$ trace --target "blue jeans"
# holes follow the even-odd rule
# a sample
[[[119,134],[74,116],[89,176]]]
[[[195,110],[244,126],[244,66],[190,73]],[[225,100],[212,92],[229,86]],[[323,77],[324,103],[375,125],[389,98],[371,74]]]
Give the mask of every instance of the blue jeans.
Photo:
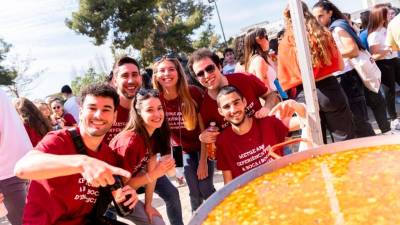
[[[0,193],[3,193],[4,197],[4,203],[8,211],[7,218],[12,225],[18,225],[22,224],[23,210],[25,203],[27,187],[27,181],[20,179],[17,177],[12,177],[7,179],[0,181]]]
[[[170,181],[166,176],[161,176],[163,177],[158,178],[156,184],[155,191],[159,196],[159,197],[163,199],[166,204],[166,207],[167,215],[171,225],[183,225],[182,212],[181,204],[178,190]]]
[[[199,180],[197,174],[197,169],[199,165],[199,152],[193,152],[191,153],[184,153],[183,155],[184,171],[184,175],[189,189],[189,193],[192,211],[194,211],[210,196],[216,191],[213,184],[214,166],[214,162],[207,159],[208,167],[208,177],[203,180]]]

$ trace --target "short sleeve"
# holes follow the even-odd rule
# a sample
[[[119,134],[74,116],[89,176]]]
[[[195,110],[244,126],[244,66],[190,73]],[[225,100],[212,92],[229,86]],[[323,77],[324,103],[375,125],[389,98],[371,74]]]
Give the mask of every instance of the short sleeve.
[[[68,144],[65,139],[58,135],[54,132],[49,132],[51,133],[46,134],[42,140],[36,145],[35,149],[41,151],[45,153],[57,154],[59,155],[68,154],[64,147],[68,145]]]
[[[369,34],[367,40],[370,48],[372,46],[378,45],[380,44],[379,39],[379,37],[377,36],[379,36],[377,31],[373,32]]]
[[[195,86],[190,85],[189,88],[189,89],[191,96],[196,103],[197,105],[197,111],[199,112],[202,102],[204,98],[204,91],[199,88]]]

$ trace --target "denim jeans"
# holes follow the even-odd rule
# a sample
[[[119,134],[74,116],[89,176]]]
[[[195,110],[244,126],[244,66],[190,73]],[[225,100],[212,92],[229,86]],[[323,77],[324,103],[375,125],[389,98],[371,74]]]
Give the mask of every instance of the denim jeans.
[[[156,184],[155,191],[159,196],[159,197],[163,199],[166,205],[166,207],[167,215],[171,225],[183,225],[182,211],[180,199],[178,190],[170,181],[166,176],[161,176],[163,177],[158,178]]]
[[[27,187],[27,181],[20,179],[17,177],[12,177],[7,179],[0,181],[0,191],[4,196],[4,203],[6,207],[8,212],[7,217],[8,221],[13,225],[18,225],[22,224],[23,211],[25,204],[26,195]]]
[[[376,121],[380,130],[381,130],[381,134],[391,130],[390,123],[388,120],[385,100],[380,89],[378,93],[373,92],[366,88],[365,89],[366,104],[370,107],[374,115]]]
[[[382,85],[387,88],[385,89],[384,87],[384,92],[386,103],[387,111],[391,120],[397,119],[397,115],[395,105],[395,90],[396,74],[395,67],[392,65],[392,60],[385,59],[383,60],[377,60],[376,63],[377,65],[381,71],[381,79]],[[394,63],[396,61],[394,60],[393,60]]]
[[[196,151],[197,152],[185,153],[183,155],[184,170],[184,174],[187,184],[188,184],[190,200],[192,211],[193,212],[210,196],[215,192],[215,189],[213,183],[214,168],[215,166],[213,161],[207,160],[208,168],[208,177],[203,180],[199,180],[197,175],[197,171],[199,164],[200,153]]]

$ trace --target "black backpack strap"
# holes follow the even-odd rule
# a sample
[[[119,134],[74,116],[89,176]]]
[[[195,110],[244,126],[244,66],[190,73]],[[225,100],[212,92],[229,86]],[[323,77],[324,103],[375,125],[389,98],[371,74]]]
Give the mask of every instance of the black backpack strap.
[[[67,130],[70,134],[73,140],[74,145],[76,149],[79,154],[87,155],[87,154],[84,143],[83,142],[82,138],[78,132],[76,128],[71,128]]]

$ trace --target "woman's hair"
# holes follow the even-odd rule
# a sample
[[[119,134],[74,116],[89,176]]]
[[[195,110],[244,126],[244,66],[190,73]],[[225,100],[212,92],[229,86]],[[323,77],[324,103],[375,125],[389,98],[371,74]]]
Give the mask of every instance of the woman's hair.
[[[320,67],[324,65],[328,66],[332,64],[332,54],[330,49],[334,41],[332,36],[329,30],[319,23],[309,10],[306,4],[302,2],[303,11],[305,22],[306,29],[311,52],[313,67]],[[289,8],[288,6],[284,11],[285,28],[285,32],[284,36],[288,37],[289,41],[295,45],[294,34],[292,20]]]
[[[240,65],[244,65],[244,41],[245,35],[241,35],[237,37],[236,37],[234,41],[235,51],[235,57],[236,61],[240,63]]]
[[[50,122],[49,119],[45,118],[41,111],[29,100],[23,97],[19,98],[15,101],[15,106],[16,110],[19,114],[24,124],[25,124],[34,130],[41,136],[45,136],[48,132],[52,130],[52,127]]]
[[[183,120],[184,125],[187,130],[194,130],[198,124],[197,115],[197,104],[191,96],[189,89],[188,83],[186,79],[186,75],[182,66],[177,58],[165,58],[165,57],[155,63],[153,67],[154,74],[152,78],[153,87],[157,89],[161,92],[163,92],[163,88],[157,80],[158,67],[162,61],[167,61],[172,62],[174,65],[178,75],[178,80],[176,85],[178,96],[181,100],[180,104]]]
[[[369,22],[370,11],[368,10],[365,11],[360,13],[361,25],[362,29],[367,29]]]
[[[247,71],[250,65],[251,57],[254,55],[259,55],[264,58],[267,63],[268,61],[266,57],[265,54],[260,45],[256,42],[256,38],[266,38],[268,41],[267,33],[265,29],[266,28],[253,28],[249,30],[248,30],[245,36],[244,41],[244,65],[245,71]]]
[[[152,98],[159,98],[159,94],[158,90],[154,89],[145,89],[141,88],[137,93],[133,101],[132,106],[130,112],[130,118],[123,131],[134,131],[140,136],[144,137],[144,141],[147,148],[148,148],[152,155],[159,153],[162,155],[167,155],[170,151],[170,132],[167,120],[165,117],[161,126],[154,131],[151,137],[148,133],[145,127],[144,121],[140,114],[142,107],[143,101]]]
[[[347,19],[345,15],[331,2],[328,0],[321,0],[314,4],[313,8],[321,8],[327,12],[332,11],[331,22],[332,22],[338,19],[343,19],[347,21]]]
[[[368,30],[368,34],[369,34],[375,31],[381,27],[383,21],[383,26],[386,27],[387,27],[388,23],[388,18],[387,20],[388,13],[388,9],[386,4],[376,4],[371,10],[369,18]]]

